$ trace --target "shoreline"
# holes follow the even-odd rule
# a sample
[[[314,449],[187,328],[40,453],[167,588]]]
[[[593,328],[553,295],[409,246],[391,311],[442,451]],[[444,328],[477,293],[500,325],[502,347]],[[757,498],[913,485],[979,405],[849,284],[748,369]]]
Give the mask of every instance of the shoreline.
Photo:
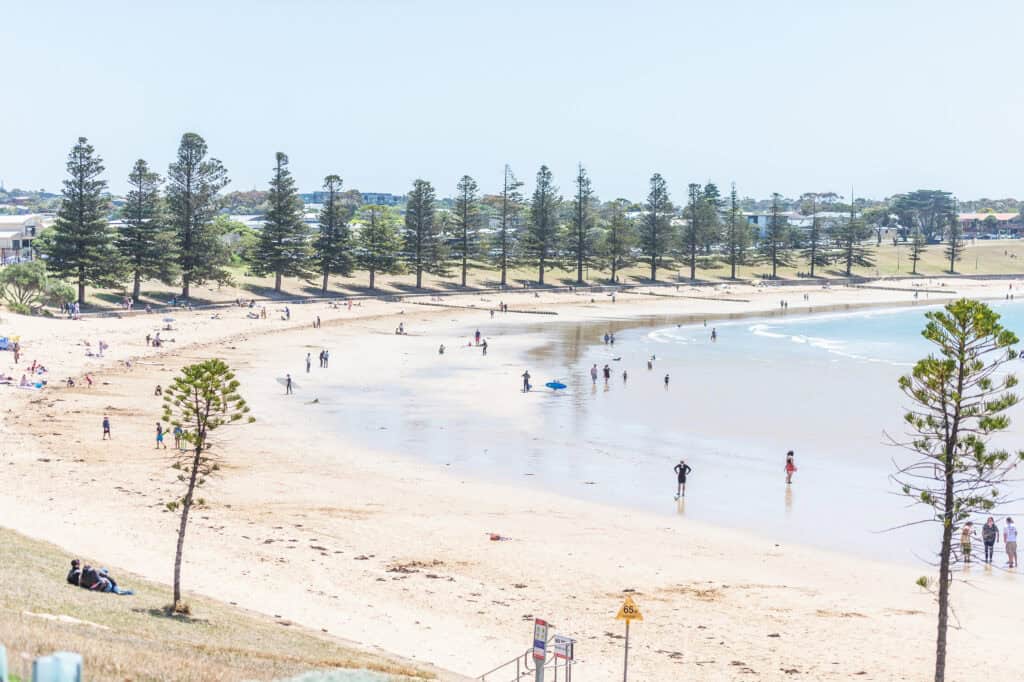
[[[316,628],[465,674],[477,674],[527,648],[530,614],[553,619],[561,633],[579,636],[586,679],[613,679],[622,647],[600,633],[618,629],[612,619],[623,589],[636,589],[647,620],[634,653],[637,673],[653,680],[687,674],[695,679],[720,679],[736,673],[735,659],[773,680],[786,665],[823,679],[845,679],[861,663],[872,679],[916,679],[927,666],[932,627],[930,598],[913,587],[914,570],[810,548],[778,544],[716,526],[673,523],[658,516],[480,480],[460,480],[439,468],[401,454],[358,451],[323,435],[295,431],[286,410],[274,415],[277,388],[246,383],[259,422],[230,436],[229,469],[211,484],[211,508],[195,518],[186,548],[185,587]],[[402,310],[402,303],[374,303],[355,312],[324,310],[323,330],[271,321],[257,332],[243,319],[217,330],[198,313],[182,313],[182,332],[196,335],[190,345],[149,356],[164,362],[97,374],[97,387],[14,393],[20,410],[43,410],[41,423],[4,423],[5,442],[18,446],[0,464],[18,484],[0,498],[6,526],[88,552],[151,579],[168,579],[174,520],[158,509],[174,483],[164,461],[149,448],[154,409],[140,410],[154,384],[182,362],[218,354],[253,377],[283,364],[273,356],[285,346],[293,367],[310,340],[335,343],[331,357],[355,392],[424,364],[408,352],[409,342],[436,349],[435,341],[487,314],[487,309]],[[620,294],[618,303],[563,302],[554,293],[535,300],[538,306],[560,305],[558,321],[635,319],[676,304],[695,320],[718,318],[715,302]],[[111,360],[134,355],[142,325],[129,318],[87,322],[113,339]],[[1012,617],[1002,593],[982,599],[994,617],[980,625],[974,606],[957,606],[965,620],[984,629],[988,642],[1003,640],[993,624]],[[900,305],[894,292],[844,290],[836,311]],[[98,444],[97,411],[109,408],[129,443]],[[839,640],[789,649],[763,631],[773,627],[785,637],[826,634]],[[764,317],[780,292],[770,287],[742,316]],[[46,334],[68,321],[50,321],[27,346],[26,358],[46,344]],[[912,625],[917,648],[909,661],[895,644]],[[354,596],[361,614],[382,620],[369,624],[336,607]],[[424,336],[401,337],[388,333],[399,318]],[[952,635],[954,649],[981,646],[968,633]],[[552,573],[573,576],[565,591],[550,581]],[[632,548],[628,563],[615,557],[625,540]],[[490,543],[488,532],[507,533],[513,541]],[[78,507],[95,508],[97,520],[75,514]],[[858,580],[881,594],[865,594],[850,584]],[[694,617],[715,634],[714,643],[691,621]],[[298,307],[292,317],[318,311],[312,304]],[[123,519],[123,526],[112,530],[101,521]],[[77,438],[75,460],[63,449]],[[737,546],[751,561],[733,562]],[[807,314],[802,305],[787,314]]]

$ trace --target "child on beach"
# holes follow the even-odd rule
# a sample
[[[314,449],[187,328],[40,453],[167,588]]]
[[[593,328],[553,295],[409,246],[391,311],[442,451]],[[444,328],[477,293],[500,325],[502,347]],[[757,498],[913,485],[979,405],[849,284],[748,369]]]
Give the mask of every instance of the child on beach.
[[[961,533],[961,547],[964,563],[971,563],[972,537],[974,536],[973,523],[968,520],[963,527]]]
[[[791,484],[792,480],[792,475],[796,472],[797,468],[794,462],[794,452],[791,450],[787,452],[785,468],[787,485]]]
[[[1007,517],[1005,523],[1003,536],[1005,548],[1008,560],[1008,568],[1014,568],[1017,564],[1017,531],[1012,518]]]
[[[112,439],[111,432],[111,428],[110,421],[108,416],[104,416],[102,423],[103,433],[102,440]]]

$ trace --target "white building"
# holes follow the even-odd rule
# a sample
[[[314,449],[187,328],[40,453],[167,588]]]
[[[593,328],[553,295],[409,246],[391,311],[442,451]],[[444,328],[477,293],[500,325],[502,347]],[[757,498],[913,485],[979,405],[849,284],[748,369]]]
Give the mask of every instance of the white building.
[[[21,215],[0,215],[0,263],[6,264],[32,259],[32,243],[43,229],[53,223],[52,216],[40,214],[25,214]]]

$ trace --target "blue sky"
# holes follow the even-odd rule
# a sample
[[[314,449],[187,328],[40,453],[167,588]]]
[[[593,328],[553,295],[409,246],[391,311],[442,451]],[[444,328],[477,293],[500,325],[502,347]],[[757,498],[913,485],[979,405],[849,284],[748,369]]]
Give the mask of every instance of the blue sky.
[[[122,191],[132,162],[142,156],[163,173],[183,131],[199,132],[230,171],[233,189],[264,188],[277,150],[287,152],[302,190],[315,189],[327,173],[341,174],[348,189],[403,192],[417,176],[430,179],[442,195],[452,194],[459,175],[472,174],[486,192],[497,190],[506,161],[529,186],[540,163],[549,164],[563,192],[569,193],[576,162],[587,165],[599,196],[643,198],[650,173],[661,171],[678,199],[689,181],[736,182],[742,195],[830,190],[878,197],[919,187],[946,188],[964,197],[1024,195],[1020,181],[1023,101],[1019,33],[1024,25],[1024,4],[1018,2],[874,1],[558,1],[543,2],[256,0],[159,1],[6,0],[0,10],[0,54],[4,73],[0,117],[0,176],[8,186],[58,188],[67,151],[79,135],[88,136],[105,160],[112,189]]]

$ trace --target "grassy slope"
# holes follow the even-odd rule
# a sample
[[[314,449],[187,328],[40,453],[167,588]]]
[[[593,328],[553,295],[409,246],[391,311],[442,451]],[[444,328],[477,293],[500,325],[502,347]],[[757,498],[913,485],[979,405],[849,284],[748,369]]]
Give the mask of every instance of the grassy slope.
[[[93,593],[64,583],[70,557],[57,547],[0,528],[0,562],[5,576],[0,581],[0,642],[7,647],[11,672],[30,680],[32,658],[63,649],[84,655],[86,680],[209,680],[270,679],[293,675],[312,669],[337,668],[365,668],[394,675],[399,679],[433,677],[404,663],[349,648],[325,636],[211,600],[195,597],[191,601],[192,619],[164,617],[162,608],[169,600],[169,587],[140,580],[110,569],[122,585],[136,590],[135,597]],[[30,616],[24,612],[68,616],[109,628],[104,629],[86,624],[71,624]]]
[[[957,269],[960,274],[1024,274],[1024,240],[969,242]],[[194,302],[220,302],[233,300],[237,297],[273,297],[271,277],[262,278],[247,275],[244,269],[237,267],[234,271],[235,285],[219,288],[215,285],[194,286],[192,293]],[[870,268],[854,268],[854,275],[873,276],[909,275],[910,265],[906,244],[894,248],[890,242],[873,249],[877,266]],[[943,255],[944,245],[930,245],[917,269],[919,275],[938,276],[946,273],[949,266]],[[349,277],[332,277],[330,289],[331,294],[366,294],[367,273],[359,272]],[[377,275],[378,293],[413,292],[414,277],[409,274],[396,275]],[[313,284],[296,280],[285,280],[283,295],[292,297],[321,295],[315,276]],[[147,283],[143,290],[142,302],[163,302],[181,290],[156,283]],[[470,270],[469,287],[493,287],[498,285],[498,273],[492,269],[478,267]],[[104,291],[90,288],[88,292],[91,305],[108,308],[117,306],[122,295],[120,291]],[[439,291],[460,290],[458,273],[453,267],[450,278],[425,276],[425,287]],[[718,264],[712,268],[698,268],[697,279],[717,281],[726,278],[730,272],[724,264]],[[574,284],[574,270],[548,270],[545,282],[550,285]],[[649,274],[649,266],[638,264],[623,271],[620,282],[643,282]],[[520,288],[524,280],[534,282],[537,276],[536,269],[519,267],[509,273],[509,283]],[[688,270],[684,264],[678,263],[673,267],[660,268],[659,279],[670,282],[680,274],[688,277]],[[738,278],[753,279],[771,271],[763,264],[739,267]],[[794,278],[797,272],[809,269],[801,261],[796,267],[780,268],[779,277]],[[608,273],[591,268],[588,275],[593,283],[607,283]],[[829,277],[843,275],[837,265],[818,270],[817,275]]]

